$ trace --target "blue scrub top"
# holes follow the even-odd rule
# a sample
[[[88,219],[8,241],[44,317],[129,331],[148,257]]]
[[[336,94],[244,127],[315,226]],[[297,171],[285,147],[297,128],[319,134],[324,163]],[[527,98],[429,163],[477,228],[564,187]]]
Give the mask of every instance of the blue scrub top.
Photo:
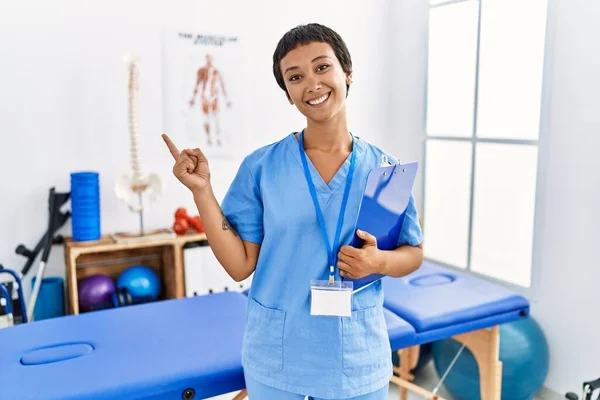
[[[223,213],[243,240],[262,244],[250,291],[242,354],[243,371],[257,381],[281,390],[328,399],[350,398],[372,392],[387,385],[392,375],[391,351],[383,311],[383,294],[381,280],[353,295],[352,318],[310,316],[310,280],[328,280],[329,269],[327,253],[305,177],[296,136],[292,133],[281,140],[256,150],[244,159],[222,203]],[[341,245],[350,244],[362,194],[369,171],[381,165],[383,151],[356,136],[356,164],[340,240]],[[329,238],[333,240],[350,163],[350,156],[327,185],[307,156],[309,167],[326,224]],[[423,240],[415,202],[411,196],[398,244],[418,245]],[[397,162],[393,156],[386,154],[391,163]],[[336,280],[341,279],[336,265]]]

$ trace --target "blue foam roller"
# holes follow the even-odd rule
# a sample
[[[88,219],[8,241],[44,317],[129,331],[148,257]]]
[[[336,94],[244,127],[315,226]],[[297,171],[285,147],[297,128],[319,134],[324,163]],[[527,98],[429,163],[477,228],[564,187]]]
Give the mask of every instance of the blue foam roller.
[[[78,241],[98,240],[101,236],[100,203],[99,174],[96,172],[75,172],[71,174],[71,224],[73,240]]]

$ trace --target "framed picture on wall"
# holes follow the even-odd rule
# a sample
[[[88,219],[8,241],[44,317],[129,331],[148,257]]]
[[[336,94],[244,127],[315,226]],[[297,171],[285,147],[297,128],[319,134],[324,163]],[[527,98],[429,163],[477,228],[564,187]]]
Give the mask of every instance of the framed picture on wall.
[[[242,95],[243,75],[239,73],[242,55],[239,37],[218,34],[202,33],[164,29],[163,34],[162,52],[163,56],[162,86],[163,98],[163,129],[183,147],[199,147],[209,159],[219,158],[236,159],[246,151],[247,138],[245,129],[244,100]]]

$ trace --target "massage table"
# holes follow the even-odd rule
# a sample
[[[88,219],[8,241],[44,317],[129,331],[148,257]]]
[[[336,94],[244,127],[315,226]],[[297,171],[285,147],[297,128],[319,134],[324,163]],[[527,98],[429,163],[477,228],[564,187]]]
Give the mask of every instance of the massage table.
[[[243,293],[225,292],[188,298],[162,301],[51,319],[0,329],[0,397],[8,399],[192,399],[201,399],[238,391],[235,400],[246,398],[241,352],[246,313],[247,298]],[[501,365],[498,359],[498,325],[526,317],[529,310],[527,300],[502,287],[472,276],[425,263],[419,270],[403,278],[384,278],[384,311],[391,348],[400,352],[400,367],[396,369],[391,381],[401,387],[401,398],[406,398],[408,389],[428,398],[439,398],[434,394],[413,384],[410,372],[418,362],[419,345],[450,337],[467,344],[480,363],[482,399],[500,400]]]
[[[162,399],[201,399],[245,389],[245,384],[241,360],[241,352],[246,313],[247,297],[234,291],[203,296],[155,302],[56,318],[0,329],[0,399],[14,400],[39,399]],[[235,398],[245,398],[245,390]]]
[[[414,329],[413,343],[405,335],[400,339],[400,345],[394,345],[395,333],[389,331],[392,350],[399,352],[400,368],[394,368],[395,372],[392,382],[400,386],[401,400],[407,399],[407,390],[413,391],[426,398],[441,399],[437,394],[411,384],[414,377],[410,372],[418,362],[419,346],[446,338],[453,338],[471,351],[479,367],[481,400],[500,400],[501,388],[502,366],[499,360],[499,325],[529,317],[529,302],[523,297],[504,287],[472,275],[437,265],[426,261],[418,270],[402,278],[384,277],[382,281],[384,294],[384,307],[387,319],[390,313],[403,320]]]

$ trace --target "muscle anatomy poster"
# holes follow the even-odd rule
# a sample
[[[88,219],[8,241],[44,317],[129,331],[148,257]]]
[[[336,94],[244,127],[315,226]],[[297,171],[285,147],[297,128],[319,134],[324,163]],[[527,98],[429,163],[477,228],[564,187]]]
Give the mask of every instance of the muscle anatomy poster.
[[[242,109],[242,81],[236,79],[236,67],[239,71],[242,54],[238,37],[168,30],[163,35],[163,119],[164,129],[172,138],[177,138],[188,147],[199,147],[207,156],[232,159],[245,149],[246,141],[244,125],[244,113]]]

